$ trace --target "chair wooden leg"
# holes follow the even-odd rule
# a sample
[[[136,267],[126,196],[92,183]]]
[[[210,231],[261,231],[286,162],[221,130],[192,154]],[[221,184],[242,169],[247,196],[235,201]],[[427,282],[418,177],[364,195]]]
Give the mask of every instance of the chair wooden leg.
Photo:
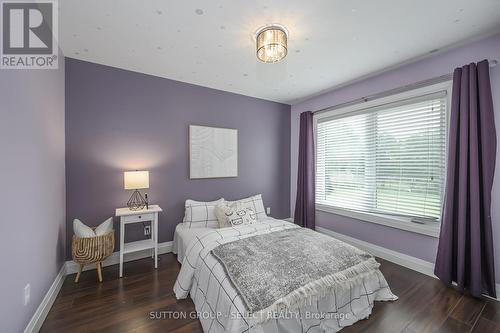
[[[75,279],[75,283],[78,283],[82,272],[83,266],[82,264],[79,264],[79,270],[77,274]]]
[[[103,278],[102,280],[102,277],[101,262],[99,262],[95,265],[97,266],[97,270],[99,281],[100,282],[102,282]]]

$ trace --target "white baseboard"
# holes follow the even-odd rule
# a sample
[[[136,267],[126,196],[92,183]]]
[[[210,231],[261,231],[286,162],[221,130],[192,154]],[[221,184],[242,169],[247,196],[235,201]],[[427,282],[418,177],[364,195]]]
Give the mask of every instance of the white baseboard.
[[[336,238],[370,253],[376,256],[399,265],[432,277],[438,279],[434,274],[434,263],[430,262],[392,250],[367,242],[348,236],[344,235],[322,227],[317,226],[315,229],[319,232]],[[497,300],[500,300],[500,284],[496,283]],[[493,299],[495,299],[485,295],[484,296]]]
[[[136,260],[146,258],[151,256],[151,250],[145,250],[141,251],[127,254],[124,255],[124,262],[127,262]],[[163,254],[172,252],[173,241],[158,243],[158,253]],[[119,264],[119,251],[116,251],[109,257],[103,262],[103,267]],[[79,268],[78,264],[71,260],[66,262],[66,275],[77,273]],[[89,265],[84,267],[84,271],[96,269],[95,265]]]
[[[54,281],[42,300],[42,301],[33,315],[30,321],[26,327],[23,333],[37,333],[40,329],[44,321],[56,298],[63,284],[66,274],[66,266],[64,263],[56,276]]]

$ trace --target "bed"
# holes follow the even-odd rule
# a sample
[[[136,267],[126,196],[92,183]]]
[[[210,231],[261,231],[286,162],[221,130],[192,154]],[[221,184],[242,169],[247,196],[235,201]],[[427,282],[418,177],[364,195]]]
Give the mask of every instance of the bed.
[[[174,238],[174,251],[182,265],[174,287],[174,291],[178,299],[191,298],[194,302],[198,317],[205,332],[336,332],[370,315],[375,301],[389,301],[396,300],[378,266],[368,270],[344,284],[317,295],[307,297],[304,301],[265,318],[257,317],[248,311],[248,300],[244,298],[239,288],[233,284],[232,276],[228,275],[228,269],[215,254],[216,249],[256,236],[265,235],[293,230],[301,227],[289,222],[266,217],[254,224],[229,227],[216,229],[212,228],[187,228],[182,223],[177,226]]]
[[[196,239],[196,237],[201,237],[205,234],[215,229],[211,228],[191,228],[187,227],[184,223],[179,223],[176,227],[174,235],[172,252],[177,255],[177,259],[179,263],[183,264],[184,257],[188,247],[192,240]]]

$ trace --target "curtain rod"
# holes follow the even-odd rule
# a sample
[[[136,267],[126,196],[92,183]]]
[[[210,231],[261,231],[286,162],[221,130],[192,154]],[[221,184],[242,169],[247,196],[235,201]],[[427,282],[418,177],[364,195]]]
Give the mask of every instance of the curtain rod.
[[[415,89],[447,81],[452,80],[453,76],[453,73],[443,75],[421,81],[413,83],[378,93],[366,96],[353,100],[332,106],[313,111],[313,114],[321,113],[358,104],[363,103],[392,95]],[[494,59],[492,60],[488,60],[491,68],[495,67],[498,63],[498,61]]]

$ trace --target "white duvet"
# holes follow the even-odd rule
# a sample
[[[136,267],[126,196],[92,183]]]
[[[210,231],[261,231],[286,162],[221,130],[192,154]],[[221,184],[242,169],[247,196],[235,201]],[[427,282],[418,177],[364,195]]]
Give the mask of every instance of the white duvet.
[[[174,235],[173,244],[173,253],[177,254],[177,260],[182,264],[186,252],[188,247],[192,240],[196,239],[197,236],[201,236],[209,232],[214,230],[214,228],[207,228],[203,227],[190,228],[185,226],[185,223],[179,223],[176,227]]]
[[[271,320],[259,325],[246,311],[243,301],[229,280],[222,266],[209,251],[221,244],[256,235],[292,228],[300,227],[285,221],[270,218],[256,224],[218,229],[198,229],[194,231],[176,230],[176,237],[173,250],[183,255],[182,266],[174,286],[174,291],[178,299],[183,299],[190,295],[193,301],[203,328],[205,332],[335,332],[369,316],[372,310],[374,301],[394,300],[398,298],[391,291],[382,273],[376,269],[351,283],[349,288],[335,288],[325,295],[314,296],[309,303],[294,310],[278,314]]]

